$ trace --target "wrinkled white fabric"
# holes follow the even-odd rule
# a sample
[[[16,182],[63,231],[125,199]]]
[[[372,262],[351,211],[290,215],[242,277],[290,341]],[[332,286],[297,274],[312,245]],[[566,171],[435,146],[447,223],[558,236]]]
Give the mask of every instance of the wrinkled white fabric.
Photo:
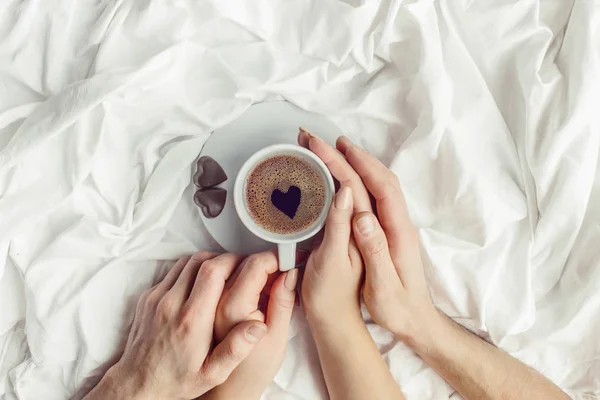
[[[216,249],[191,200],[191,164],[212,130],[234,119],[256,102],[285,99],[302,108],[328,116],[351,137],[387,163],[401,181],[411,213],[431,261],[426,270],[434,302],[450,316],[542,372],[578,400],[600,397],[600,128],[600,5],[597,1],[351,0],[161,1],[139,0],[3,0],[0,4],[0,276],[9,263],[17,269],[5,278],[24,285],[24,292],[3,290],[0,313],[10,308],[10,317],[0,318],[0,393],[7,399],[63,399],[80,396],[106,368],[128,328],[137,296],[170,266],[157,260],[170,260],[202,248]],[[284,365],[264,397],[268,399],[318,399],[326,396],[313,341],[301,314],[297,313]],[[454,391],[412,352],[370,321],[368,327],[408,399],[456,399]],[[24,323],[15,324],[26,305]]]

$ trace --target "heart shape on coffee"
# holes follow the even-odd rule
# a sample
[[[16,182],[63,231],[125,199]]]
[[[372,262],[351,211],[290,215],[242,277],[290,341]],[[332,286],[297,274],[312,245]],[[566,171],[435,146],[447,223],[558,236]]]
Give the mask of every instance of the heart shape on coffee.
[[[301,201],[301,190],[296,186],[291,185],[286,193],[276,188],[271,194],[271,201],[273,205],[287,216],[292,219],[295,217],[297,211]]]

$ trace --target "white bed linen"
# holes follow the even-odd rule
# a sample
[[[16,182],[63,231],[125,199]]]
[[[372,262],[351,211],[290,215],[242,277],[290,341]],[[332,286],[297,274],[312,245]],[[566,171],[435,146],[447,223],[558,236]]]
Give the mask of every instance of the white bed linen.
[[[600,398],[600,111],[600,2],[592,0],[413,1],[355,0],[156,1],[144,0],[3,0],[0,4],[0,273],[15,265],[0,287],[14,288],[23,281],[26,304],[17,288],[0,292],[0,395],[7,399],[78,399],[102,372],[128,329],[137,295],[165,272],[168,261],[202,248],[217,248],[202,225],[191,199],[191,164],[209,134],[257,102],[284,99],[305,109],[327,115],[351,137],[390,165],[403,185],[410,210],[431,260],[427,273],[434,301],[442,310],[548,376],[576,399]],[[284,364],[265,399],[319,399],[326,395],[310,333],[298,311]],[[456,396],[448,385],[407,348],[371,322],[369,328],[408,399],[445,399]]]

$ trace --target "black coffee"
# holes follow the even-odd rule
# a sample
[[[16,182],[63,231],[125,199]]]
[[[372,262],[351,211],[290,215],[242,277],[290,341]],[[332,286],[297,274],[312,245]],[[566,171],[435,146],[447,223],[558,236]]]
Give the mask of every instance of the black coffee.
[[[288,234],[301,231],[311,226],[317,219],[325,204],[325,182],[323,177],[316,167],[296,156],[283,154],[271,157],[259,163],[250,173],[246,182],[246,198],[247,206],[251,215],[258,225],[271,232],[279,234]]]

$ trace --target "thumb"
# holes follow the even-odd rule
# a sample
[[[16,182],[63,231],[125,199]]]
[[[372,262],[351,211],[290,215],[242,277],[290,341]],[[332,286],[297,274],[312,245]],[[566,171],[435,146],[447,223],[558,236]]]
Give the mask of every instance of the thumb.
[[[354,217],[353,233],[355,241],[365,263],[366,276],[366,280],[375,284],[375,287],[384,287],[380,285],[386,285],[399,279],[393,263],[391,257],[386,236],[378,220],[374,214],[370,212],[362,212]]]
[[[207,391],[223,383],[240,363],[245,360],[259,341],[265,336],[267,328],[265,324],[257,321],[248,320],[237,324],[221,342],[216,347],[207,359],[203,369],[204,369],[202,386],[210,386],[205,390]]]
[[[329,211],[325,225],[324,236],[321,248],[326,252],[332,251],[337,255],[340,251],[345,255],[348,251],[348,247],[352,230],[351,224],[352,218],[352,189],[348,186],[343,186],[337,193]]]
[[[279,276],[273,284],[270,293],[267,311],[266,322],[269,328],[269,334],[287,341],[287,334],[289,327],[292,314],[294,309],[296,297],[296,286],[298,279],[298,269],[294,268],[286,273]]]

